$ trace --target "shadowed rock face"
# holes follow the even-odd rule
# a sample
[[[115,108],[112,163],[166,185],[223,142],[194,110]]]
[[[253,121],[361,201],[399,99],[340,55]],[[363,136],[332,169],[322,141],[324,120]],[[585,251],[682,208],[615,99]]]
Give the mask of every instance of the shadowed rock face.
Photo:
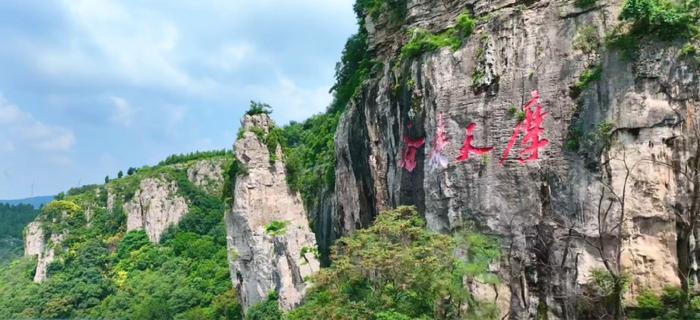
[[[123,205],[124,209],[127,214],[127,231],[136,230],[144,230],[152,243],[158,243],[166,230],[171,226],[177,225],[189,210],[185,199],[177,194],[177,184],[173,181],[168,182],[161,178],[149,178],[141,181],[139,188],[132,199]]]
[[[574,1],[442,1],[410,0],[405,24],[391,24],[386,16],[366,19],[371,48],[385,67],[368,81],[341,119],[336,137],[337,165],[334,203],[315,211],[329,216],[315,218],[330,222],[330,240],[368,226],[379,211],[411,203],[424,211],[430,229],[446,233],[469,224],[501,238],[505,256],[498,267],[506,285],[496,296],[491,288],[474,288],[482,298],[499,297],[498,305],[514,319],[532,318],[545,309],[551,319],[575,319],[577,298],[590,281],[591,269],[603,268],[602,257],[615,260],[619,250],[621,269],[632,276],[628,299],[646,288],[658,291],[665,285],[679,285],[678,262],[684,255],[695,261],[690,248],[679,243],[676,214],[690,211],[693,183],[684,175],[698,150],[697,130],[700,93],[698,64],[679,55],[681,43],[642,42],[638,57],[631,61],[622,59],[620,53],[602,48],[587,53],[572,45],[584,27],[592,27],[599,40],[617,25],[622,1],[599,1],[596,7],[584,10],[574,7]],[[420,27],[436,33],[454,24],[455,17],[466,9],[485,19],[461,48],[453,53],[447,48],[400,63],[398,53],[410,28]],[[542,139],[548,140],[548,145],[539,150],[539,160],[520,163],[523,134],[518,137],[508,158],[498,164],[519,120],[510,108],[521,108],[537,89],[544,114]],[[430,170],[425,164],[436,137],[437,117],[443,113],[448,144],[443,153],[451,160],[447,169]],[[411,173],[399,167],[405,139],[425,137],[425,147],[418,149],[417,168]],[[495,147],[487,157],[473,156],[465,162],[457,162],[470,123],[476,124],[473,146]],[[573,89],[583,71],[602,65],[602,77],[580,92]],[[601,137],[600,127],[610,123],[609,137]],[[566,147],[574,138],[580,145],[577,151]],[[599,212],[607,215],[599,225]]]
[[[245,134],[235,144],[235,154],[247,173],[238,176],[235,183],[232,210],[226,214],[227,238],[233,283],[238,290],[244,310],[264,300],[271,291],[279,292],[279,305],[284,310],[289,310],[300,303],[307,287],[306,277],[319,270],[319,263],[314,253],[316,246],[315,238],[309,227],[309,223],[300,196],[290,190],[286,182],[286,174],[283,162],[278,160],[271,164],[268,148],[250,129],[254,128],[267,134],[274,124],[266,114],[250,116],[246,115],[241,123]],[[284,226],[275,231],[265,229],[274,224]],[[282,159],[282,151],[278,146],[276,159]]]

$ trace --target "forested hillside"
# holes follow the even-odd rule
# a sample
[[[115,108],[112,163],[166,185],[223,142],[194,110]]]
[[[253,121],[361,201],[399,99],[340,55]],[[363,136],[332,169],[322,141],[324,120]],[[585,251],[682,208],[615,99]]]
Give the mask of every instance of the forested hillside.
[[[29,204],[21,204],[13,205],[0,203],[0,264],[8,262],[15,258],[20,257],[23,253],[23,229],[38,215],[38,210]]]
[[[38,220],[42,223],[44,234],[62,234],[63,241],[51,243],[57,257],[48,267],[48,279],[40,284],[32,282],[38,259],[34,256],[22,258],[0,269],[0,319],[33,318],[187,319],[238,319],[240,314],[229,276],[224,228],[222,219],[225,207],[220,190],[206,189],[207,185],[197,186],[187,178],[188,169],[200,162],[224,163],[232,161],[229,155],[214,152],[170,158],[160,166],[139,169],[129,175],[102,185],[73,190],[44,208]],[[176,187],[178,196],[185,198],[189,209],[178,225],[170,227],[160,240],[160,244],[152,243],[144,231],[127,231],[127,215],[124,204],[140,191],[140,183],[149,178],[172,182]]]

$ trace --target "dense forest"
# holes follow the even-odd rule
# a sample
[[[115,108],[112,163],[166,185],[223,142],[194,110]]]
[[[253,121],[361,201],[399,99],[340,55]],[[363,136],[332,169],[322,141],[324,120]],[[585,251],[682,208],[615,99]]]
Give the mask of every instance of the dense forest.
[[[11,205],[0,203],[0,229],[0,264],[8,262],[15,258],[20,257],[23,253],[23,229],[38,215],[38,211],[32,205],[26,204]]]

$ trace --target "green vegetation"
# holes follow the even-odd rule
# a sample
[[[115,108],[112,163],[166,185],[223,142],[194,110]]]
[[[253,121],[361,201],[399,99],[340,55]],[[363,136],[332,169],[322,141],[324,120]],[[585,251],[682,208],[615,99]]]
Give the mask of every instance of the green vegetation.
[[[172,165],[177,164],[207,159],[214,157],[222,157],[230,155],[232,151],[223,149],[225,150],[219,150],[199,152],[194,152],[186,154],[172,155],[168,156],[165,160],[158,163],[158,166]],[[129,169],[132,173],[128,175],[132,175],[138,170],[131,168]]]
[[[278,294],[275,292],[271,292],[266,300],[250,307],[247,314],[247,320],[283,320],[283,315],[278,306]]]
[[[700,36],[700,1],[694,0],[675,1],[663,0],[626,0],[619,18],[629,24],[619,26],[606,36],[606,46],[611,49],[620,50],[624,60],[633,60],[637,55],[640,40],[646,37],[653,36],[660,40],[686,39]]]
[[[686,43],[682,48],[680,52],[680,56],[686,58],[694,58],[695,61],[699,64],[700,64],[700,50],[697,45],[692,44],[690,43]]]
[[[259,141],[266,145],[268,150],[270,159],[270,163],[273,164],[277,161],[277,147],[280,146],[284,149],[284,145],[285,139],[283,130],[275,126],[274,126],[269,129],[269,132],[265,132],[265,130],[261,128],[255,127],[248,129],[255,134]],[[242,138],[242,133],[241,135],[238,139]]]
[[[500,257],[500,248],[494,239],[470,232],[459,232],[452,236],[429,232],[425,228],[425,222],[412,207],[401,207],[395,210],[380,213],[372,227],[359,231],[350,237],[340,238],[333,250],[333,265],[312,278],[313,285],[304,304],[287,315],[291,320],[308,319],[470,319],[475,318],[494,319],[497,312],[493,305],[475,300],[463,285],[465,279],[491,284],[499,283],[497,276],[489,272],[488,265]]]
[[[468,12],[464,12],[457,17],[455,26],[449,28],[442,32],[437,34],[433,34],[423,29],[418,28],[411,30],[409,42],[402,47],[400,55],[401,59],[404,60],[417,57],[427,52],[434,52],[441,48],[447,47],[454,51],[460,48],[468,37],[472,34],[476,21],[472,18]]]
[[[275,237],[282,236],[286,233],[286,229],[289,222],[283,221],[274,220],[265,226],[265,232],[269,235]]]
[[[594,53],[599,49],[601,40],[595,27],[591,26],[585,26],[578,30],[575,39],[574,37],[573,48],[581,51],[585,54],[589,54]]]
[[[348,104],[359,92],[365,80],[369,78],[371,73],[375,72],[382,66],[372,60],[372,55],[367,46],[367,33],[363,26],[364,22],[363,15],[369,2],[360,1],[354,6],[360,26],[358,33],[350,37],[345,45],[340,62],[336,65],[335,82],[331,90],[334,94],[334,98],[326,113],[315,115],[301,123],[293,122],[283,128],[285,159],[288,184],[292,190],[300,192],[307,208],[313,207],[321,194],[334,188],[336,163],[335,152],[335,134],[340,116]]]
[[[698,47],[692,44],[688,43],[682,47],[681,52],[680,51],[681,56],[686,57],[694,56],[698,54]]]
[[[386,12],[389,14],[389,18],[392,23],[399,23],[404,20],[408,11],[407,4],[408,0],[357,0],[354,6],[354,10],[360,18],[366,14],[376,20],[382,13]]]
[[[576,84],[576,88],[581,92],[590,86],[590,84],[601,79],[603,69],[601,64],[598,65],[586,70],[580,75],[579,79]]]
[[[248,170],[246,166],[242,163],[235,157],[229,159],[225,165],[224,180],[222,194],[222,198],[225,204],[230,207],[233,203],[233,194],[236,182],[237,177],[241,175],[247,175]]]
[[[482,44],[476,49],[474,60],[476,63],[473,71],[471,76],[472,80],[472,85],[474,88],[478,88],[482,86],[485,75],[485,71],[483,67],[485,60],[485,51]]]
[[[40,213],[32,205],[24,204],[12,205],[0,203],[0,229],[0,265],[23,255],[23,231],[28,224]]]
[[[570,130],[569,135],[566,141],[565,146],[567,150],[572,151],[574,152],[579,150],[581,146],[582,141],[581,141],[584,136],[583,130],[578,126],[573,126]]]
[[[653,292],[649,291],[642,292],[637,298],[637,306],[630,309],[630,319],[658,319],[673,320],[700,319],[700,296],[694,296],[686,300],[681,289],[673,287],[665,287],[659,296]]]
[[[688,1],[648,0],[626,0],[619,19],[632,23],[632,32],[639,35],[646,34],[653,34],[665,39],[669,39],[687,37],[697,33],[697,22],[700,17],[697,12],[700,7],[700,2],[692,0]]]
[[[212,196],[192,184],[186,177],[186,166],[161,165],[154,167],[145,167],[133,174],[111,182],[106,186],[91,186],[70,191],[62,199],[46,204],[39,217],[47,233],[64,234],[65,238],[60,244],[54,244],[57,258],[49,267],[49,279],[40,285],[32,282],[36,258],[22,258],[0,268],[0,319],[33,318],[184,319],[241,319],[241,312],[229,276],[223,215],[226,206],[218,195]],[[163,237],[160,245],[152,244],[143,231],[126,232],[126,218],[122,207],[133,195],[141,180],[151,177],[160,177],[176,183],[180,194],[187,199],[190,210],[177,227],[172,227]],[[106,207],[106,187],[117,195],[114,209],[110,213]],[[168,163],[177,164],[205,158],[204,153],[198,153],[197,158],[185,157]],[[91,223],[86,222],[86,213],[90,209]],[[218,153],[208,153],[210,157],[218,157]]]
[[[251,99],[249,110],[245,113],[250,116],[254,115],[263,114],[268,114],[268,115],[272,113],[272,109],[270,105],[264,103],[253,101]]]
[[[580,8],[587,9],[592,7],[596,5],[597,4],[597,0],[576,0],[575,3],[576,6]]]

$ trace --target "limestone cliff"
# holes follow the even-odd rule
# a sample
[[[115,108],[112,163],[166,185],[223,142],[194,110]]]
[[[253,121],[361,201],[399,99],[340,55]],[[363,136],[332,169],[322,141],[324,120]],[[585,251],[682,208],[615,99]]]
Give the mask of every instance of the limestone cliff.
[[[370,47],[381,67],[364,85],[341,119],[336,138],[337,163],[335,193],[336,203],[317,210],[338,234],[347,234],[369,225],[379,210],[413,204],[425,213],[430,229],[446,233],[469,224],[500,237],[505,255],[499,271],[507,286],[498,293],[510,296],[501,313],[513,319],[529,319],[546,313],[550,319],[576,319],[581,295],[591,281],[590,270],[606,267],[604,261],[612,263],[612,268],[631,275],[630,297],[647,288],[659,291],[664,285],[680,285],[679,264],[692,267],[697,238],[682,230],[683,218],[697,210],[697,182],[688,177],[697,177],[698,127],[697,108],[700,104],[700,75],[697,62],[680,56],[681,43],[642,42],[637,56],[629,60],[619,51],[604,48],[603,37],[617,26],[622,0],[602,1],[588,9],[577,8],[574,1],[477,0],[445,1],[410,0],[404,23],[393,23],[388,13],[364,18]],[[399,49],[411,39],[409,30],[420,27],[435,35],[454,25],[458,14],[467,11],[478,19],[474,32],[455,52],[447,48],[402,60]],[[427,166],[436,143],[439,118],[444,117],[444,129],[448,143],[441,152],[450,160],[446,168]],[[416,168],[412,172],[402,167],[411,141],[424,138],[426,143],[416,149]],[[533,143],[522,142],[526,132],[536,130],[539,148],[523,151]],[[597,72],[598,78],[585,88],[580,81],[586,73]],[[534,106],[523,108],[537,91],[542,113]],[[575,44],[583,34],[593,49]],[[499,296],[486,292],[481,297]]]
[[[187,168],[187,177],[193,184],[205,190],[208,194],[220,196],[223,188],[224,180],[224,165],[225,161],[222,159],[210,160],[196,161]]]
[[[48,267],[55,259],[55,246],[59,245],[62,242],[65,235],[59,234],[51,234],[49,240],[45,242],[45,231],[40,221],[34,221],[27,226],[25,233],[25,256],[37,256],[37,264],[33,281],[37,283],[40,283],[46,280],[48,276]]]
[[[283,155],[279,146],[272,151],[277,155],[272,159],[264,140],[274,126],[267,114],[246,115],[242,122],[242,135],[235,144],[235,155],[243,169],[235,181],[232,210],[225,217],[227,228],[227,238],[233,283],[237,289],[244,309],[262,301],[273,291],[278,292],[280,307],[284,310],[289,310],[300,303],[307,286],[306,277],[319,270],[319,263],[315,255],[317,250],[314,235],[311,231],[300,196],[290,190],[287,184],[285,168],[282,160]]]
[[[136,230],[144,230],[152,242],[157,243],[160,241],[162,234],[170,227],[176,225],[185,215],[188,211],[188,207],[185,199],[177,194],[177,183],[173,181],[168,181],[163,178],[148,178],[141,181],[139,188],[131,200],[124,204],[124,209],[127,214],[127,231]]]

